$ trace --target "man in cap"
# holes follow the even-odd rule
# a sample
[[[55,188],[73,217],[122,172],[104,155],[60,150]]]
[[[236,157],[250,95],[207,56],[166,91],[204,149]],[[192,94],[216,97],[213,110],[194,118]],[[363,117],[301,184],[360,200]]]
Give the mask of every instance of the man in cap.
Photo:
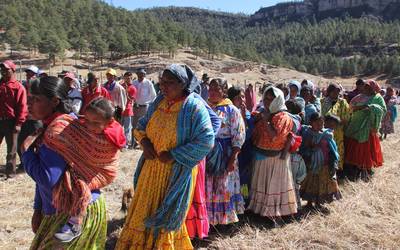
[[[40,70],[39,68],[38,73],[39,74],[37,74],[39,78],[48,76],[48,75],[44,70]]]
[[[11,60],[7,60],[0,64],[1,73],[0,86],[0,100],[2,100],[2,105],[0,105],[0,143],[4,137],[7,145],[6,168],[6,174],[8,178],[15,176],[16,170],[17,137],[22,125],[26,118],[28,112],[27,109],[27,97],[25,88],[17,81],[15,76],[16,66]]]
[[[202,75],[201,92],[201,97],[206,101],[208,101],[208,93],[209,81],[209,77],[207,73],[205,73]]]
[[[28,94],[30,90],[31,81],[35,79],[36,79],[37,75],[39,70],[37,66],[33,65],[32,65],[25,69],[26,76],[26,80],[24,80],[22,81],[22,85],[26,88],[27,92]]]
[[[104,84],[104,88],[109,92],[111,99],[112,102],[115,108],[115,117],[117,121],[121,123],[122,115],[122,114],[125,109],[127,101],[127,98],[125,89],[116,81],[117,75],[116,71],[111,68],[106,71],[107,82]]]
[[[72,109],[75,114],[79,114],[80,110],[82,106],[82,97],[81,92],[78,86],[77,80],[74,73],[72,72],[67,72],[64,77],[64,82],[68,88],[68,98],[71,102],[72,106]]]
[[[79,113],[83,114],[86,109],[87,105],[94,99],[98,97],[103,97],[108,99],[111,100],[110,94],[108,93],[107,89],[106,89],[100,85],[99,78],[97,74],[93,72],[89,72],[87,76],[87,86],[83,89],[81,93],[82,97],[82,102],[83,100],[82,107]]]
[[[134,107],[133,129],[134,128],[136,128],[136,125],[139,119],[144,116],[147,112],[147,111],[149,104],[153,102],[156,97],[156,92],[154,86],[151,81],[145,78],[146,74],[146,71],[142,68],[141,68],[136,71],[137,78],[133,83],[137,91],[136,96],[136,101]]]

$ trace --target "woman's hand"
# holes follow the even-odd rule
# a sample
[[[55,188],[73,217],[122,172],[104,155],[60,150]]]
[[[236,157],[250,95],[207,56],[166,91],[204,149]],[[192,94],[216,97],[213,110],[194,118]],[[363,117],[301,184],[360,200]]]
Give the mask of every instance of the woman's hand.
[[[40,210],[34,210],[34,212],[32,216],[31,223],[32,230],[35,235],[40,226],[43,216]]]
[[[158,159],[163,163],[171,163],[175,160],[174,159],[169,151],[163,151],[159,154]]]
[[[238,155],[240,152],[240,148],[236,147],[233,147],[231,156],[230,157],[227,164],[227,171],[230,172],[234,171]]]
[[[38,129],[34,134],[30,135],[27,137],[26,138],[20,147],[21,153],[22,154],[28,150],[31,146],[37,147],[38,146],[34,144],[37,144],[36,141],[39,136],[41,136],[44,130],[41,128],[42,129]]]
[[[155,159],[157,156],[157,154],[152,143],[151,142],[148,138],[143,138],[140,143],[142,145],[143,149],[143,151],[145,159],[150,160]]]
[[[228,163],[227,164],[227,171],[230,172],[234,171],[235,167],[236,159],[237,159],[233,154],[229,159]]]

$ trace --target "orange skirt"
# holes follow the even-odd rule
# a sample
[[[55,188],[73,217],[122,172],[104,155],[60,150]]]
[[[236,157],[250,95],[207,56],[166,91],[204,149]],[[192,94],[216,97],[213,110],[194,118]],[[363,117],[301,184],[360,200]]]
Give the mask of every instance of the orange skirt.
[[[379,167],[383,165],[383,158],[380,141],[378,135],[375,133],[370,133],[368,141],[360,144],[357,140],[347,137],[345,139],[345,163],[353,165],[362,170],[368,170]]]

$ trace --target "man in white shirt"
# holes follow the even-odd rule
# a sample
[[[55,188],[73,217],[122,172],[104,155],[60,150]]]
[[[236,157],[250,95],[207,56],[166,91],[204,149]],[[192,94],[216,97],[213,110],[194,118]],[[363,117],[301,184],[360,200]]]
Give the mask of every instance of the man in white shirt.
[[[106,71],[107,82],[102,86],[109,92],[112,101],[115,108],[115,117],[117,121],[121,123],[122,115],[123,111],[125,110],[127,101],[127,97],[125,89],[116,81],[117,74],[115,70],[111,68]]]
[[[133,84],[137,90],[135,103],[134,110],[134,116],[133,127],[136,128],[136,124],[138,120],[146,114],[149,104],[153,102],[156,97],[156,93],[153,85],[151,81],[145,78],[146,72],[144,69],[140,69],[136,72],[138,79],[133,81]]]
[[[133,84],[137,91],[136,94],[136,98],[134,106],[134,115],[132,121],[133,128],[135,129],[137,124],[138,120],[146,114],[150,103],[152,103],[156,97],[156,92],[154,87],[151,81],[145,78],[147,72],[143,69],[138,69],[136,72],[138,79],[133,81]]]

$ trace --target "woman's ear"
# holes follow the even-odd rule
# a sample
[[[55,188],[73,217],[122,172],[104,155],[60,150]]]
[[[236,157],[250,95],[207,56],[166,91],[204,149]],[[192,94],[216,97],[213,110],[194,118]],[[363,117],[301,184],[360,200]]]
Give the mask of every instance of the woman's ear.
[[[54,111],[56,108],[60,103],[60,99],[56,97],[53,97],[51,101],[53,109]]]

